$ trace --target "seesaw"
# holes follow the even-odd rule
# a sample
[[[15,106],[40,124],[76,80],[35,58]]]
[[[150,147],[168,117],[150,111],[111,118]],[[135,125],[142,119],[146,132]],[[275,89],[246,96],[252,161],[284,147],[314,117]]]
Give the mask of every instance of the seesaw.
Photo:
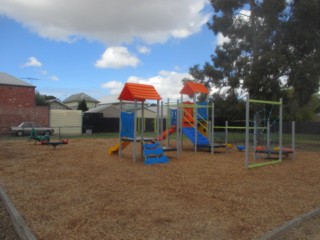
[[[47,141],[41,141],[42,146],[43,145],[47,145],[52,146],[55,150],[57,146],[65,144],[68,144],[68,140],[67,139],[63,139],[65,140],[55,142]]]

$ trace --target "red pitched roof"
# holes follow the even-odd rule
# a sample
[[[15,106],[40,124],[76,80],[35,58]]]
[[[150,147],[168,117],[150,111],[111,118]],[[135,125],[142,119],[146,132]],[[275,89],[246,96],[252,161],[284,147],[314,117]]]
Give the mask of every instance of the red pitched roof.
[[[126,83],[120,94],[118,98],[120,100],[130,101],[134,101],[136,99],[137,101],[152,100],[161,100],[161,98],[154,87],[155,86],[145,84],[133,83]]]
[[[180,92],[180,94],[193,95],[195,93],[201,93],[208,94],[209,92],[209,91],[204,85],[200,83],[196,83],[188,81],[189,82],[185,82],[184,86]]]

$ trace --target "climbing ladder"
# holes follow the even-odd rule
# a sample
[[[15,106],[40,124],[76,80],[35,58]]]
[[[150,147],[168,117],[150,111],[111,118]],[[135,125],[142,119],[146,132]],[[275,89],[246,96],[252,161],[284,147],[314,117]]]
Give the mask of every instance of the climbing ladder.
[[[168,157],[165,155],[161,146],[160,143],[156,142],[157,143],[147,143],[143,144],[143,154],[145,159],[144,163],[149,165],[152,164],[168,163],[169,161]]]

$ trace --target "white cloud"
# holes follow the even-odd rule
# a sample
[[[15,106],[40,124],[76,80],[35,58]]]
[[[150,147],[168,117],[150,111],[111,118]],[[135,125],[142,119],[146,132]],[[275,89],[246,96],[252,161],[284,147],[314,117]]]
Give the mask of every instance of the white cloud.
[[[139,53],[143,54],[147,54],[151,52],[151,49],[145,46],[138,46],[137,49]]]
[[[120,68],[129,66],[132,67],[136,67],[139,63],[140,62],[138,58],[137,58],[131,54],[130,53],[127,48],[123,47],[108,47],[102,55],[100,59],[96,61],[95,66],[99,68]]]
[[[217,40],[217,45],[221,46],[222,45],[224,44],[222,43],[229,42],[230,40],[229,38],[224,36],[223,34],[219,32],[217,35],[216,42]]]
[[[165,102],[168,98],[171,100],[180,100],[180,95],[179,93],[183,86],[181,79],[186,78],[186,77],[191,78],[191,76],[187,73],[180,73],[171,71],[161,71],[158,75],[148,78],[143,78],[135,76],[132,76],[128,78],[127,82],[131,82],[145,84],[153,85],[160,95]],[[121,81],[110,81],[102,85],[103,88],[109,89],[109,92],[113,95],[119,95],[124,85]],[[101,101],[104,99],[102,97]]]
[[[59,81],[59,78],[57,76],[53,75],[51,77],[50,75],[50,80],[55,81]]]
[[[45,70],[42,70],[38,71],[41,75],[48,75],[48,72]]]
[[[57,40],[68,41],[73,41],[79,38],[85,38],[91,40],[97,40],[109,44],[116,44],[129,43],[138,38],[148,44],[164,42],[172,37],[179,38],[184,38],[200,31],[201,27],[209,20],[209,14],[204,12],[204,7],[210,2],[206,0],[116,0],[71,0],[67,1],[63,0],[30,0],[26,1],[18,0],[0,0],[0,15],[4,15],[16,20],[34,32],[43,37]]]
[[[110,81],[108,82],[104,83],[100,86],[103,88],[106,88],[110,90],[110,93],[114,95],[119,94],[120,94],[121,91],[124,85],[124,84],[118,81]]]
[[[108,96],[104,96],[99,99],[99,100],[101,104],[110,103],[119,102],[118,97],[118,95],[110,95]]]
[[[238,18],[240,18],[244,20],[250,20],[251,12],[251,10],[248,10],[242,9],[239,13],[237,17]]]
[[[24,67],[41,67],[42,65],[43,64],[34,57],[29,57],[27,62],[22,65]]]

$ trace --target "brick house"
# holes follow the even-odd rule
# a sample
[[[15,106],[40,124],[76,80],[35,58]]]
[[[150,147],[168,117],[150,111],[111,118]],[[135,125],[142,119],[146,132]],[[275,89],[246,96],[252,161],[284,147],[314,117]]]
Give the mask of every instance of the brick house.
[[[36,87],[28,83],[10,75],[2,72],[0,72],[0,134],[6,134],[10,132],[10,127],[17,125],[24,121],[33,121],[45,126],[49,126],[49,107],[45,106],[36,106],[35,101],[35,89]]]

